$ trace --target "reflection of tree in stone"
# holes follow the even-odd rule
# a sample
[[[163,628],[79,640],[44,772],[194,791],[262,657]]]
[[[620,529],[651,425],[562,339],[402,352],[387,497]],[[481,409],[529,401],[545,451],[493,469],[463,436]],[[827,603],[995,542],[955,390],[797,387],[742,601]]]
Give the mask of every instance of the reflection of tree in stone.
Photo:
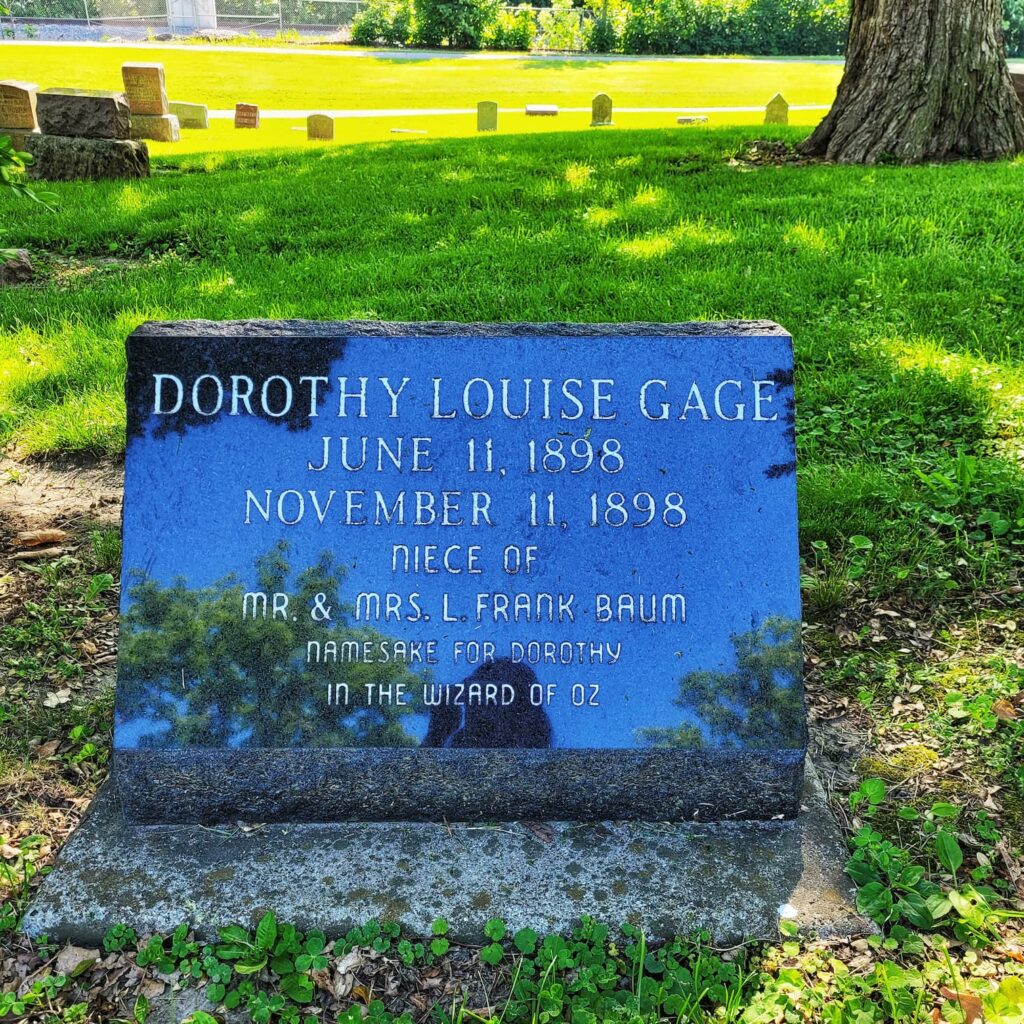
[[[370,629],[350,627],[339,595],[344,572],[324,553],[318,563],[293,578],[283,542],[256,560],[257,590],[290,595],[288,618],[242,617],[243,595],[248,589],[233,575],[199,590],[188,589],[182,579],[167,587],[139,572],[130,591],[131,605],[122,620],[119,661],[118,708],[120,720],[142,719],[152,727],[141,745],[162,747],[265,747],[414,746],[418,741],[404,730],[402,718],[423,707],[418,679],[403,663],[306,663],[307,641],[365,642],[388,639]],[[365,684],[407,684],[406,706],[367,704]],[[309,617],[315,595],[322,593],[332,610],[332,628]],[[327,705],[327,685],[348,684],[349,706]]]
[[[799,625],[797,621],[775,615],[758,628],[731,638],[736,654],[736,670],[730,673],[705,670],[690,672],[680,680],[680,694],[672,703],[696,716],[705,728],[688,724],[670,728],[651,728],[638,730],[639,738],[654,746],[695,748],[712,745],[724,748],[744,749],[797,748],[802,745],[805,731],[804,706],[798,681],[802,667]]]

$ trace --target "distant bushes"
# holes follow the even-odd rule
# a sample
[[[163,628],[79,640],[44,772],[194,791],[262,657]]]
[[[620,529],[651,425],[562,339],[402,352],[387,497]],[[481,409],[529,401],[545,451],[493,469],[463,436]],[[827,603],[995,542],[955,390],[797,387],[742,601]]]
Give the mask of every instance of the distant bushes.
[[[525,5],[514,8],[501,8],[485,36],[484,48],[494,50],[502,50],[525,51],[531,48],[537,30],[535,14],[531,7]]]
[[[499,0],[367,0],[353,21],[353,40],[360,44],[447,46],[468,49],[523,50],[532,49],[649,54],[842,55],[845,46],[851,0],[534,0],[534,6],[504,7]],[[1007,49],[1011,55],[1024,54],[1024,0],[1004,0]]]

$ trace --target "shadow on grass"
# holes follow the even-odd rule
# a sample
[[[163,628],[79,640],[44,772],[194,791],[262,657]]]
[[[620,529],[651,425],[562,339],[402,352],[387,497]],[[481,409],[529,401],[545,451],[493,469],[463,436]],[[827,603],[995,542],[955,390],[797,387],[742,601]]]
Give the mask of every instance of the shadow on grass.
[[[950,536],[968,534],[987,510],[1014,522],[1024,494],[1012,452],[1021,439],[1021,354],[1008,340],[1024,332],[1018,270],[1006,240],[1024,234],[1017,169],[1010,164],[868,169],[816,165],[737,167],[730,160],[746,140],[770,133],[755,129],[570,132],[355,145],[328,150],[196,155],[174,159],[179,168],[142,183],[84,183],[56,186],[61,207],[54,216],[26,204],[6,203],[2,243],[29,247],[49,277],[42,287],[8,290],[0,307],[0,392],[3,438],[30,450],[116,448],[122,414],[120,341],[142,319],[260,317],[599,321],[770,318],[786,326],[795,338],[804,539],[841,544],[854,533],[870,537],[881,551],[941,570]],[[971,481],[948,510],[943,495],[917,474],[950,473],[959,451],[978,461]],[[56,274],[54,263],[112,256],[127,258],[114,271],[100,275]],[[804,129],[771,133],[795,142]]]

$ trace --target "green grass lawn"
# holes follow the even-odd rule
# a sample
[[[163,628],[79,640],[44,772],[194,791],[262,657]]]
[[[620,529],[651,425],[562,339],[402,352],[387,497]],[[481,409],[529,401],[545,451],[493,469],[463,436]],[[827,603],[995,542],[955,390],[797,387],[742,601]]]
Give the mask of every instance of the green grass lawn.
[[[124,341],[133,327],[145,319],[273,317],[585,321],[773,318],[794,333],[798,366],[800,494],[804,543],[822,539],[841,552],[851,536],[867,537],[880,587],[926,593],[989,577],[1024,538],[1024,490],[1020,477],[1024,269],[1015,252],[1024,233],[1024,165],[1013,163],[916,168],[734,165],[729,160],[752,130],[599,131],[313,148],[260,154],[195,154],[160,160],[148,182],[57,185],[57,213],[11,196],[0,197],[0,245],[28,247],[45,271],[42,284],[0,293],[0,439],[26,452],[122,449]],[[821,565],[824,576],[859,572],[853,551]],[[830,601],[827,585],[813,600]],[[793,140],[798,129],[775,130]]]
[[[207,104],[212,109],[230,109],[238,102],[253,102],[268,110],[473,108],[480,99],[496,100],[502,108],[522,108],[528,103],[555,103],[562,107],[588,107],[595,93],[608,92],[619,107],[700,107],[764,105],[780,90],[793,105],[830,104],[843,69],[838,65],[787,61],[681,62],[653,59],[620,60],[492,59],[482,55],[426,56],[418,59],[396,58],[383,51],[377,56],[331,55],[305,49],[286,54],[141,47],[49,46],[42,44],[5,47],[2,56],[2,77],[36,82],[42,87],[122,89],[120,67],[127,61],[161,61],[165,66],[169,96],[173,99]],[[187,133],[187,149],[290,144],[304,138],[286,126],[265,122],[259,132],[234,133],[228,126],[213,139],[200,132]],[[339,123],[339,140],[350,142],[386,137],[393,121],[383,128],[348,120]],[[423,121],[433,135],[471,134],[475,129],[474,118]],[[674,117],[662,114],[658,119],[628,118],[630,128],[673,123]],[[548,119],[521,119],[514,129],[550,130]],[[814,124],[816,114],[794,114],[795,123]],[[587,123],[581,114],[575,116],[581,127]],[[564,116],[555,123],[564,129]]]
[[[1024,987],[1016,912],[1024,907],[1018,875],[1024,831],[1024,687],[1020,635],[1024,533],[1024,263],[1024,161],[909,168],[758,164],[735,158],[753,137],[797,141],[800,128],[553,130],[538,133],[230,152],[177,150],[157,157],[148,181],[55,185],[57,211],[0,194],[0,247],[26,246],[41,269],[36,284],[0,290],[0,442],[18,455],[122,451],[124,339],[144,319],[267,317],[595,321],[775,318],[795,340],[804,637],[813,752],[844,815],[861,909],[886,929],[868,942],[782,940],[723,951],[677,941],[647,956],[635,937],[600,943],[596,984],[570,960],[552,976],[560,1019],[625,1020],[629,984],[688,985],[696,1001],[679,1019],[722,1022],[828,1021],[832,1024],[965,1024],[984,1010],[986,1024],[1020,1024]],[[18,957],[0,958],[0,998],[52,958],[17,935],[17,920],[37,878],[104,772],[109,749],[110,692],[96,682],[93,654],[115,626],[117,533],[92,523],[92,508],[64,524],[81,534],[70,555],[0,574],[0,804],[7,808],[0,823],[0,939],[21,945]],[[87,971],[58,998],[61,1024],[110,1018],[107,996],[127,1006],[115,1019],[131,1019],[140,974],[132,940],[125,940],[128,974],[108,989]],[[471,949],[452,958],[486,977],[489,995],[468,1003],[478,1020],[535,1021],[539,997],[504,1005],[515,961],[501,949],[496,973]],[[642,1024],[675,1019],[680,1005],[636,1001],[628,1014]],[[15,506],[32,466],[12,465],[0,486]],[[379,940],[379,929],[341,941],[332,955]],[[156,960],[193,956],[182,934]],[[464,1006],[446,992],[440,1005],[458,1020]],[[919,923],[927,894],[940,919]],[[384,988],[377,972],[359,980],[376,994]],[[31,1009],[51,1000],[44,986]]]

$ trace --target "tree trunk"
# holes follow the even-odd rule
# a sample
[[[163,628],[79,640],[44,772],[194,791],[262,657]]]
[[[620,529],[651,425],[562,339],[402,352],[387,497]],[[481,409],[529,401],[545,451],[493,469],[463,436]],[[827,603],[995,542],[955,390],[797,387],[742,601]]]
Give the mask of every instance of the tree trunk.
[[[801,148],[804,153],[844,163],[872,163],[885,158],[905,163],[958,158],[994,159],[1024,152],[1024,108],[1014,92],[1005,58],[1001,0],[853,0],[845,71],[832,109]]]

